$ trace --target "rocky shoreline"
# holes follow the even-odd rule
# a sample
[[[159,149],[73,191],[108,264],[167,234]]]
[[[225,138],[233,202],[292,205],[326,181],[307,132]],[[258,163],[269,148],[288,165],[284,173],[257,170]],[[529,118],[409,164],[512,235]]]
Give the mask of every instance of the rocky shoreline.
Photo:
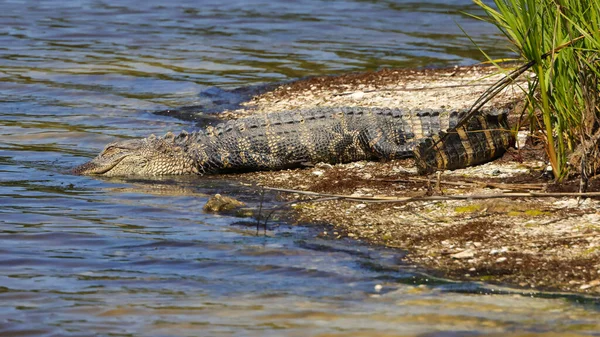
[[[307,191],[347,197],[307,202],[312,197],[299,193],[282,193],[282,198],[299,201],[292,206],[294,219],[301,223],[318,223],[332,225],[334,229],[321,234],[332,239],[348,237],[390,247],[401,248],[409,252],[404,262],[435,270],[442,277],[500,283],[536,290],[568,291],[600,295],[600,202],[596,199],[528,195],[532,192],[577,191],[577,182],[555,185],[541,174],[545,166],[544,151],[527,141],[527,134],[521,131],[517,150],[510,151],[502,159],[480,166],[442,173],[429,177],[416,176],[412,160],[385,162],[361,162],[339,165],[318,164],[314,168],[230,175],[226,178],[253,182],[268,187]],[[503,76],[496,68],[472,66],[443,69],[409,70],[386,69],[374,72],[310,78],[283,84],[254,97],[239,109],[225,112],[225,116],[232,118],[244,115],[318,106],[350,106],[466,109],[492,84]],[[519,121],[526,79],[522,79],[497,96],[489,105],[511,109],[513,126]],[[511,198],[497,198],[497,194],[509,191],[522,194]],[[416,201],[388,200],[424,196],[439,196]],[[460,200],[453,200],[451,196],[473,196]],[[599,182],[593,181],[590,190],[600,187]]]

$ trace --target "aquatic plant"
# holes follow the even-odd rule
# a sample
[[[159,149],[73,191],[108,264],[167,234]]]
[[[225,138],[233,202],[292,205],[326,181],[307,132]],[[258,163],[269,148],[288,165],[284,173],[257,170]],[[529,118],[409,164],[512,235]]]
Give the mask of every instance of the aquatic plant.
[[[599,108],[600,42],[600,2],[584,0],[494,0],[496,7],[487,4],[482,0],[474,0],[487,14],[486,18],[476,17],[495,24],[514,46],[514,50],[527,64],[520,69],[528,68],[535,74],[527,91],[527,108],[532,127],[545,143],[548,157],[556,180],[560,181],[568,176],[570,170],[579,170],[584,181],[588,175],[597,173],[600,166],[600,112]]]

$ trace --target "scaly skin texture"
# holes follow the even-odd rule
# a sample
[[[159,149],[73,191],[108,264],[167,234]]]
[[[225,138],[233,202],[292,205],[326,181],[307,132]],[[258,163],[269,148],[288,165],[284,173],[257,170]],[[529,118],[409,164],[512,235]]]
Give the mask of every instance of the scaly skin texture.
[[[418,145],[414,148],[415,162],[419,174],[428,174],[437,170],[452,169],[457,169],[484,163],[503,155],[508,147],[514,146],[514,139],[508,124],[507,114],[497,110],[489,113],[474,116],[453,132],[447,134],[443,131],[431,137],[427,137],[420,140]]]
[[[433,169],[453,168],[471,165],[496,158],[510,145],[508,140],[495,141],[486,137],[471,136],[470,129],[506,127],[506,115],[496,111],[489,112],[483,123],[469,123],[461,133],[464,137],[451,137],[438,144],[430,142],[442,131],[455,126],[463,111],[413,110],[376,108],[317,108],[253,116],[223,123],[205,130],[192,133],[183,132],[176,136],[170,133],[162,137],[151,136],[144,139],[122,141],[109,144],[97,157],[73,170],[75,174],[114,176],[144,176],[221,173],[266,170],[276,170],[323,162],[335,164],[363,160],[388,160],[413,156],[417,144],[421,142],[416,151],[420,171],[425,173]],[[432,151],[443,154],[446,148],[451,148],[449,156],[431,156]],[[488,134],[499,139],[497,134],[492,135]]]

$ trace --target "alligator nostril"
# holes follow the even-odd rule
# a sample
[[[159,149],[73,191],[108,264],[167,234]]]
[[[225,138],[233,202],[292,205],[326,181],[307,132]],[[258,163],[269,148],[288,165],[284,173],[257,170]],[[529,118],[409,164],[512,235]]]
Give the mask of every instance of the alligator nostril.
[[[71,173],[77,175],[84,175],[89,173],[94,170],[95,167],[98,167],[92,162],[87,162],[83,164],[76,167],[71,170]]]

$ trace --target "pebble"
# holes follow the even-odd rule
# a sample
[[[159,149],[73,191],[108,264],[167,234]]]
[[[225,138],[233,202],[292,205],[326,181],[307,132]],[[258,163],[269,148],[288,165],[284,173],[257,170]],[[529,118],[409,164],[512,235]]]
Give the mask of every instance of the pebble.
[[[600,215],[596,213],[592,213],[594,214],[587,214],[583,216],[583,219],[589,222],[596,223],[600,222]]]
[[[509,251],[507,247],[503,247],[499,249],[491,249],[489,253],[489,254],[494,255],[505,252]]]
[[[359,168],[357,169],[364,168],[365,166],[365,162],[356,162],[348,164],[348,167],[353,168]]]
[[[580,288],[581,289],[583,290],[588,289],[594,287],[600,286],[600,279],[596,279],[586,284],[581,285]]]
[[[462,259],[471,258],[475,256],[475,251],[471,250],[472,249],[468,249],[451,255],[452,258],[458,259]]]
[[[579,208],[580,206],[580,202],[575,198],[564,198],[564,199],[554,202],[554,205],[560,208]]]
[[[316,170],[311,172],[313,173],[312,174],[316,176],[322,176],[324,173],[324,171]]]
[[[326,163],[320,162],[322,163],[318,163],[314,166],[321,169],[332,169],[333,167],[334,166],[328,163]]]
[[[501,257],[495,260],[497,261],[494,262],[499,263],[504,262],[508,259],[505,257]]]
[[[365,93],[362,91],[359,91],[352,93],[350,96],[351,99],[356,100],[360,100],[364,97]]]
[[[519,149],[524,147],[525,146],[529,131],[519,131],[517,134],[517,143],[516,141],[515,147]]]

